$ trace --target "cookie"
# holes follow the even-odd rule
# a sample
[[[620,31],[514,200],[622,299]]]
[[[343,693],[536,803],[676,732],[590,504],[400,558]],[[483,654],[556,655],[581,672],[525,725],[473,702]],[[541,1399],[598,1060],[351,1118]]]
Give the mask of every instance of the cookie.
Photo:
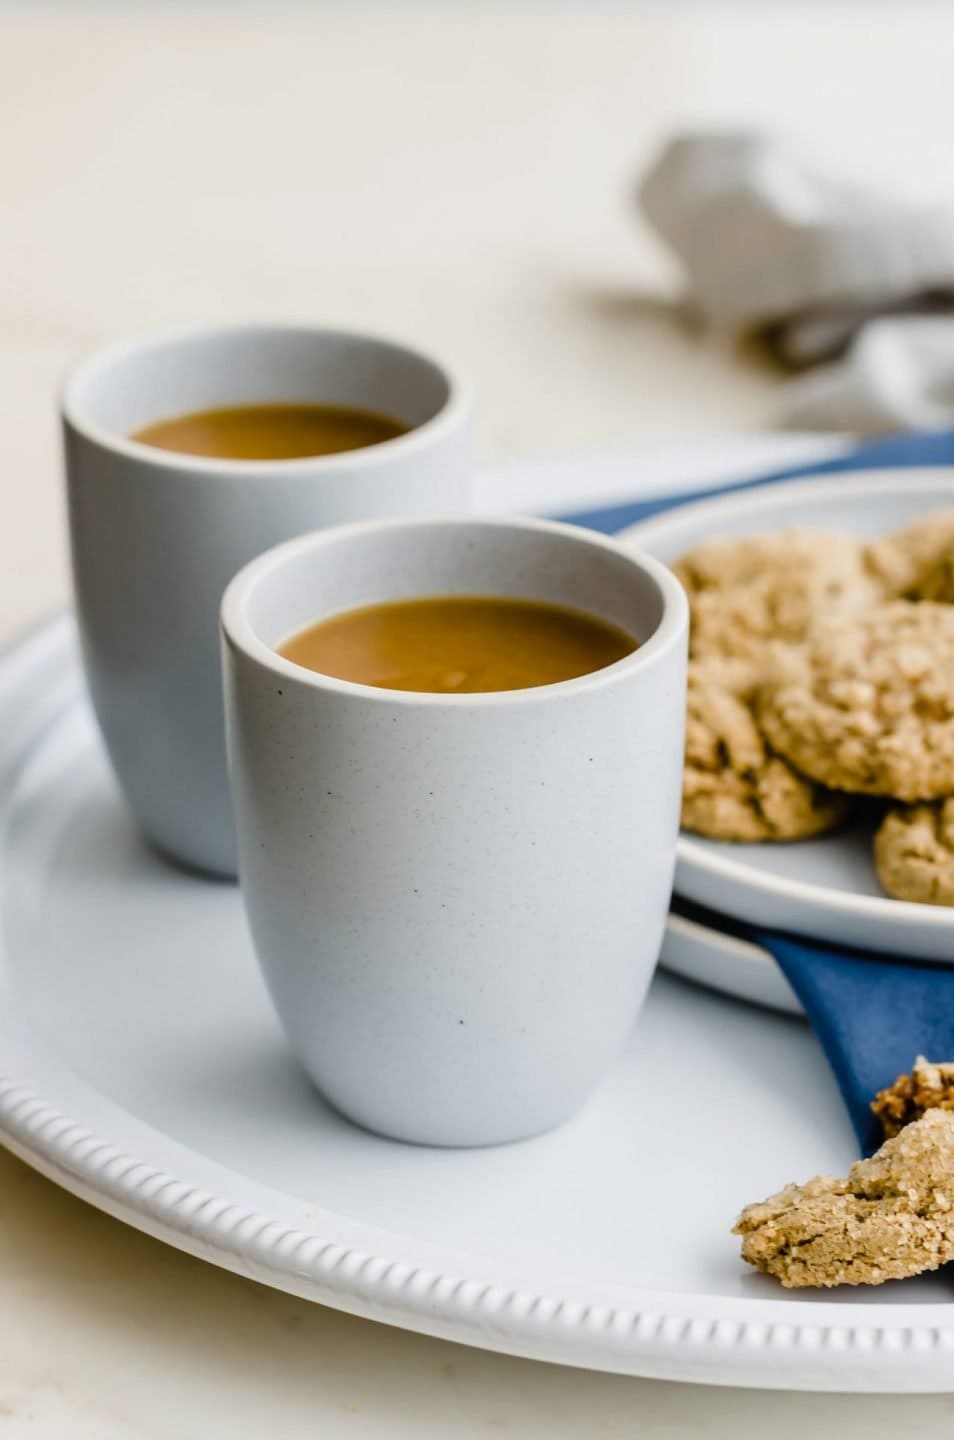
[[[888,812],[875,835],[874,852],[878,877],[888,894],[898,899],[943,906],[954,906],[954,796],[934,803],[895,808]]]
[[[817,618],[859,608],[879,597],[876,586],[865,567],[863,547],[851,536],[794,526],[781,531],[738,538],[707,540],[682,557],[673,568],[690,597],[690,652],[695,658],[716,655],[760,661],[771,641],[800,642],[808,635]]]
[[[934,1270],[954,1257],[954,1112],[934,1108],[885,1143],[873,1157],[853,1164],[846,1179],[820,1176],[803,1185],[790,1185],[764,1202],[747,1206],[733,1230],[742,1237],[742,1258],[790,1288],[881,1283]]]
[[[931,1109],[954,1111],[954,1062],[931,1063],[919,1055],[910,1074],[899,1075],[893,1084],[878,1093],[871,1105],[872,1112],[880,1119],[885,1137],[890,1138]]]
[[[880,585],[887,597],[931,600],[954,604],[954,509],[944,509],[920,517],[902,529],[882,537],[865,547],[864,558],[867,569]]]
[[[908,802],[933,799],[954,792],[954,607],[927,602],[893,601],[859,614],[838,616],[818,628],[805,645],[778,652],[757,700],[758,721],[771,747],[808,776],[835,789],[893,797]]]
[[[691,662],[689,668],[682,815],[683,828],[720,840],[748,842],[794,840],[830,830],[844,818],[850,803],[847,799],[803,777],[767,747],[754,720],[753,707],[759,672],[744,662],[711,658]]]
[[[911,598],[918,600],[929,600],[946,604],[954,604],[954,542],[952,545],[937,557],[934,562],[921,573],[911,593]]]

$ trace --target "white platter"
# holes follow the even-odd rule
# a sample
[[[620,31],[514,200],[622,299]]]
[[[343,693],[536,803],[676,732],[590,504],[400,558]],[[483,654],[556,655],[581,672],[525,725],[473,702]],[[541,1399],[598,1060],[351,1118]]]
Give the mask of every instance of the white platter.
[[[762,946],[684,915],[671,914],[668,919],[659,959],[659,964],[669,971],[697,983],[748,1002],[793,1015],[803,1015],[802,1006],[775,960]]]
[[[0,662],[0,1130],[9,1148],[80,1196],[173,1245],[274,1286],[365,1316],[500,1351],[620,1372],[717,1383],[848,1390],[927,1391],[953,1387],[954,1323],[949,1282],[941,1275],[866,1292],[790,1296],[742,1265],[729,1227],[740,1205],[791,1178],[846,1166],[855,1154],[850,1128],[807,1026],[660,975],[625,1059],[573,1123],[536,1141],[484,1151],[436,1151],[388,1142],[356,1130],[323,1106],[285,1050],[256,970],[235,887],[182,874],[154,857],[138,840],[120,804],[80,688],[72,626],[65,618],[38,632]]]
[[[739,919],[862,948],[954,964],[954,910],[897,901],[885,896],[875,876],[871,852],[871,828],[862,826],[850,831],[787,845],[733,845],[686,835],[680,837],[675,890],[686,898]],[[917,515],[954,502],[954,469],[906,470],[839,475],[768,485],[692,503],[632,527],[618,537],[669,562],[706,537],[752,533],[793,524],[806,524],[870,536],[898,527]]]

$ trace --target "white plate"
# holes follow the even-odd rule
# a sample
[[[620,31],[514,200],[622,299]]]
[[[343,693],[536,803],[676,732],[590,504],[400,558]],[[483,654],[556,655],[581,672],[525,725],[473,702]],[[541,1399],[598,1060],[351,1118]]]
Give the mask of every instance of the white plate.
[[[772,956],[762,947],[738,936],[681,915],[671,914],[667,921],[659,963],[668,970],[694,982],[735,997],[788,1014],[803,1015],[803,1009],[786,978]]]
[[[192,877],[158,860],[139,842],[118,799],[80,689],[72,624],[63,619],[0,661],[0,1135],[10,1148],[61,1184],[129,1223],[208,1260],[317,1301],[417,1330],[506,1352],[620,1372],[721,1383],[849,1390],[925,1391],[950,1389],[954,1334],[949,1284],[942,1276],[824,1297],[787,1293],[742,1265],[729,1226],[739,1207],[792,1177],[845,1167],[855,1154],[849,1126],[808,1027],[660,975],[629,1050],[598,1094],[571,1125],[532,1142],[481,1151],[434,1151],[385,1141],[353,1128],[324,1106],[287,1053],[254,964],[236,887]]]
[[[848,832],[785,845],[732,845],[687,835],[680,837],[676,877],[676,892],[702,905],[740,919],[862,948],[954,964],[954,910],[898,901],[883,895],[872,862],[870,828],[860,827]],[[694,502],[628,529],[618,537],[669,562],[706,537],[752,533],[793,524],[812,525],[870,536],[898,527],[914,517],[954,501],[954,470],[906,470],[823,476],[802,481],[754,487],[743,492]]]

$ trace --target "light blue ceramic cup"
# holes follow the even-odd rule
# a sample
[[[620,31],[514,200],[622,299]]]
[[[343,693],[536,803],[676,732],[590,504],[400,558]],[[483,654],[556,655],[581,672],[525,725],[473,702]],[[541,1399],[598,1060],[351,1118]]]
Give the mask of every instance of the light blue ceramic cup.
[[[302,326],[252,326],[151,337],[108,349],[82,364],[66,384],[62,407],[75,594],[87,680],[104,739],[121,788],[142,832],[162,851],[204,871],[235,875],[235,840],[228,791],[217,627],[219,603],[227,581],[253,556],[282,540],[317,527],[382,515],[418,514],[467,506],[470,404],[466,385],[444,364],[401,344],[357,334]],[[413,428],[400,437],[365,449],[305,459],[264,462],[209,459],[152,448],[129,439],[130,433],[157,419],[219,406],[281,401],[353,405],[394,415]]]
[[[529,519],[450,518],[377,522],[328,530],[280,546],[249,564],[229,586],[223,604],[225,691],[241,882],[257,953],[289,1042],[330,1103],[365,1127],[399,1139],[442,1145],[481,1145],[531,1135],[560,1123],[581,1105],[626,1043],[656,962],[669,901],[680,806],[687,628],[686,595],[668,569],[589,531]],[[277,655],[275,645],[317,618],[374,601],[452,593],[525,597],[577,607],[620,625],[641,642],[634,653],[603,669],[563,683],[506,692],[449,695],[378,689],[317,674]]]

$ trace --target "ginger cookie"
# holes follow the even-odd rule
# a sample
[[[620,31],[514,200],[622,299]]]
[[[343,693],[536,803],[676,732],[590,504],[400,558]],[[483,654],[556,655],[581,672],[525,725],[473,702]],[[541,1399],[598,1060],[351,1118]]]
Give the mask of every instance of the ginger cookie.
[[[954,508],[947,508],[918,518],[900,530],[886,535],[868,545],[865,550],[865,563],[869,571],[881,586],[886,597],[930,600],[954,604]]]
[[[954,1112],[933,1108],[884,1144],[873,1157],[853,1164],[847,1178],[817,1177],[804,1185],[791,1185],[763,1202],[745,1207],[733,1231],[742,1236],[742,1258],[790,1288],[863,1284],[875,1285],[939,1268],[954,1257]]]
[[[954,906],[954,796],[934,803],[895,808],[888,812],[875,835],[874,850],[877,873],[887,893],[898,899],[942,906]]]
[[[911,598],[918,600],[931,600],[939,603],[954,604],[954,542],[950,547],[938,556],[933,563],[922,572],[911,594]]]
[[[716,655],[759,661],[772,641],[800,642],[809,634],[817,618],[859,608],[879,597],[877,586],[866,569],[862,544],[851,536],[793,526],[777,532],[704,541],[682,557],[673,568],[688,594],[691,614],[690,651],[695,658]]]
[[[806,645],[779,650],[757,700],[757,718],[770,746],[805,774],[834,789],[893,797],[908,802],[933,799],[954,792],[954,607],[928,602],[892,601],[858,614],[837,616],[816,630]]]
[[[690,662],[688,684],[686,752],[683,787],[682,827],[715,839],[745,842],[793,840],[824,832],[839,824],[849,809],[850,800],[804,777],[767,746],[756,724],[752,708],[759,674],[743,661],[712,658]]]
[[[920,1055],[916,1060],[911,1073],[899,1075],[893,1084],[879,1092],[871,1104],[872,1111],[880,1119],[885,1138],[891,1138],[931,1109],[954,1111],[954,1062],[931,1063]]]

